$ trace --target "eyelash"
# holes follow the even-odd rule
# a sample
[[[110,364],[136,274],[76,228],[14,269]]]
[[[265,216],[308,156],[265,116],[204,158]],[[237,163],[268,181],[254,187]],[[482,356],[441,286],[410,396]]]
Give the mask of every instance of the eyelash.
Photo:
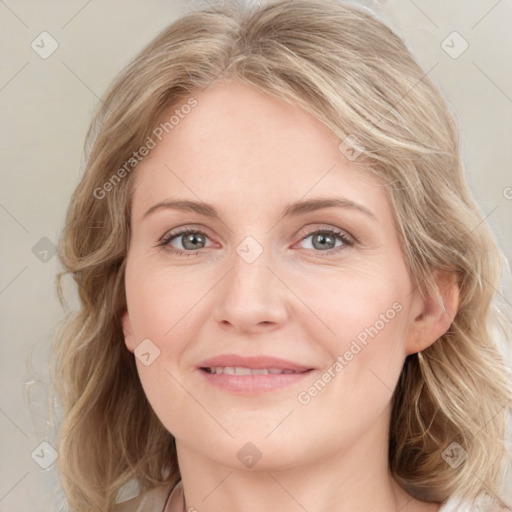
[[[339,239],[343,242],[340,246],[324,251],[316,251],[312,249],[315,252],[322,253],[325,255],[331,255],[337,253],[345,248],[353,246],[356,242],[351,236],[342,231],[331,228],[322,228],[320,229],[316,229],[308,233],[306,236],[302,237],[300,241],[304,240],[315,234],[322,234],[331,236]],[[180,257],[187,257],[199,254],[201,250],[191,251],[185,251],[173,248],[169,245],[171,241],[184,235],[191,234],[199,234],[207,236],[202,230],[187,228],[175,233],[171,233],[158,243],[156,247],[163,247],[170,252]]]

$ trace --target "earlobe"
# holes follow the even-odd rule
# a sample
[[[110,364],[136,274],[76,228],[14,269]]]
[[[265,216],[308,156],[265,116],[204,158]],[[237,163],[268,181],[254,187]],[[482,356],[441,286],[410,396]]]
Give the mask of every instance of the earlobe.
[[[449,273],[441,273],[437,270],[433,275],[437,286],[437,290],[428,296],[421,298],[421,311],[413,321],[412,332],[407,344],[406,351],[407,355],[420,352],[430,346],[448,330],[456,315],[459,304],[459,288],[457,282],[456,275]]]
[[[129,316],[128,311],[126,311],[122,316],[121,320],[124,338],[125,338],[125,344],[128,350],[133,353],[135,348],[134,344],[132,328],[131,323]]]

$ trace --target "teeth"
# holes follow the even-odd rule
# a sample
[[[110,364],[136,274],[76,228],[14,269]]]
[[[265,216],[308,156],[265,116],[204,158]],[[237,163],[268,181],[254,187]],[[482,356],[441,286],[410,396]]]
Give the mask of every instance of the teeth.
[[[251,375],[251,369],[247,368],[240,367],[236,367],[234,368],[235,372],[235,375]]]
[[[280,374],[287,374],[298,373],[292,370],[285,370],[276,368],[262,369],[254,369],[242,367],[211,367],[207,370],[213,374],[243,375],[257,375]]]
[[[253,369],[251,373],[253,375],[267,375],[269,374],[269,370],[265,369]]]

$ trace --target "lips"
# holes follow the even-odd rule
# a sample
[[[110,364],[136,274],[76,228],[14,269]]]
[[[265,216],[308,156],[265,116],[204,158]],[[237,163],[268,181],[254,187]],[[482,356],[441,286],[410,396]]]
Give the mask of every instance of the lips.
[[[247,396],[275,392],[291,386],[297,386],[307,378],[314,368],[291,361],[268,356],[246,357],[235,355],[222,355],[202,361],[196,368],[204,381],[215,388],[229,393]]]
[[[223,355],[215,357],[203,361],[196,367],[212,374],[245,375],[256,375],[302,373],[314,368],[307,366],[287,360],[268,356],[250,357],[245,357],[231,354],[229,355]]]

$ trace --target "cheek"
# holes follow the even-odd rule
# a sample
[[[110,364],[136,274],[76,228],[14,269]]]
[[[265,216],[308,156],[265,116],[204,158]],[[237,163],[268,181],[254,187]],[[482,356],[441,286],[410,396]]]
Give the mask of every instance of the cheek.
[[[183,421],[175,411],[186,409],[190,404],[190,398],[184,390],[180,364],[194,328],[197,323],[194,319],[194,307],[204,293],[203,286],[198,287],[197,282],[187,278],[184,273],[180,274],[169,269],[154,268],[146,262],[133,260],[127,265],[126,276],[126,288],[128,307],[136,351],[135,358],[140,380],[147,398],[159,419],[172,434]],[[150,356],[145,358],[138,356],[142,351],[136,347],[140,345]]]
[[[328,353],[326,365],[315,379],[306,384],[297,398],[305,421],[316,424],[310,428],[325,429],[325,414],[329,411],[333,434],[349,440],[357,438],[361,432],[369,430],[388,408],[405,359],[405,338],[408,322],[408,311],[401,290],[391,283],[374,281],[374,285],[354,287],[337,293],[338,303],[323,310],[336,334],[329,337],[317,335],[315,339]],[[332,304],[332,297],[324,295],[323,304]]]
[[[356,338],[363,342],[387,330],[388,336],[380,336],[380,338],[396,338],[389,333],[403,332],[403,323],[405,315],[400,315],[409,289],[409,279],[406,270],[397,264],[388,269],[382,263],[370,265],[347,265],[336,271],[323,269],[314,275],[309,275],[306,279],[297,277],[294,281],[294,290],[299,297],[303,298],[303,303],[310,311],[305,315],[300,315],[302,319],[307,319],[310,328],[317,326],[317,339],[320,334],[329,341],[329,345],[337,350],[344,348],[347,343]]]
[[[140,264],[135,263],[127,268],[126,279],[126,288],[128,307],[133,331],[135,338],[135,343],[140,343],[143,339],[150,338],[161,350],[170,338],[177,339],[174,333],[187,323],[189,314],[200,299],[206,284],[198,285],[198,279],[193,279],[184,272],[180,274],[174,270],[148,266],[147,262],[140,261]],[[143,272],[139,269],[145,268]]]
[[[407,307],[408,273],[397,265],[394,272],[368,268],[364,270],[353,268],[335,274],[335,279],[320,279],[308,281],[300,292],[308,297],[308,303],[328,329],[321,326],[316,318],[310,316],[311,320],[302,324],[309,332],[309,337],[327,352],[325,380],[329,381],[329,391],[324,398],[335,401],[340,400],[355,411],[360,403],[387,403],[398,379],[405,357],[405,346],[409,317]]]

